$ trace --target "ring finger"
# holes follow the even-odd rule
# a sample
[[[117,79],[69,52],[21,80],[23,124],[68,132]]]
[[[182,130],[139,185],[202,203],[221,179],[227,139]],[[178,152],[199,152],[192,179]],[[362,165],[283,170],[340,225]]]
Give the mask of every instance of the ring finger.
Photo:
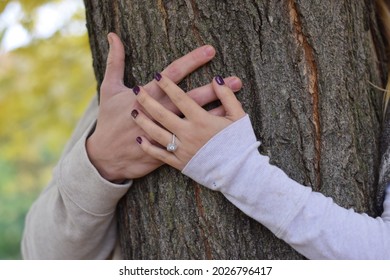
[[[175,137],[173,140],[173,133],[170,132],[166,130],[154,122],[141,112],[135,109],[134,109],[131,114],[135,122],[155,141],[164,147],[167,147],[169,143],[170,144],[174,143],[178,146],[179,140]]]

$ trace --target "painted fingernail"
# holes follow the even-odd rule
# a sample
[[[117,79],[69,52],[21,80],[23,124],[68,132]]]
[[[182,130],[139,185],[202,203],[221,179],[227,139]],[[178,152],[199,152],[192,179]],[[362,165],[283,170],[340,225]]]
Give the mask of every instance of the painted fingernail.
[[[142,138],[141,137],[137,137],[136,140],[138,144],[142,144]]]
[[[215,81],[216,79],[217,84],[222,85],[226,84],[225,83],[223,79],[220,75],[218,75],[215,77]]]
[[[135,120],[138,115],[139,114],[137,110],[134,109],[131,113],[131,115]]]
[[[162,77],[160,73],[156,72],[154,76],[154,78],[158,81],[160,81]]]
[[[133,89],[132,89],[135,95],[138,95],[140,91],[140,87],[138,86],[134,86]]]

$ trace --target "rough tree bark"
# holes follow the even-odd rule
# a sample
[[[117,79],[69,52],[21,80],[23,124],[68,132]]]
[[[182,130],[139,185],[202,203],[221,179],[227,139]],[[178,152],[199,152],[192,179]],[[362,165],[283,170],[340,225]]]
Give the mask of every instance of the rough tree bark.
[[[385,79],[384,49],[378,29],[374,1],[356,0],[227,0],[223,1],[197,0],[174,1],[170,0],[117,0],[109,1],[85,0],[87,20],[96,76],[99,85],[103,77],[108,46],[106,40],[107,32],[114,31],[124,40],[126,52],[126,85],[131,86],[148,82],[156,71],[162,70],[168,63],[200,45],[211,44],[217,49],[217,57],[211,63],[191,75],[180,84],[186,90],[210,82],[214,75],[236,75],[243,79],[244,87],[238,96],[251,119],[257,136],[262,142],[261,153],[268,155],[273,163],[283,169],[291,178],[331,197],[342,206],[374,216],[378,214],[375,204],[380,157],[381,105],[381,93],[371,85],[383,86]],[[136,181],[119,206],[120,240],[125,258],[134,259],[301,259],[300,255],[283,242],[274,237],[266,228],[247,217],[232,205],[219,193],[213,192],[197,184],[169,167],[163,167],[152,174]]]

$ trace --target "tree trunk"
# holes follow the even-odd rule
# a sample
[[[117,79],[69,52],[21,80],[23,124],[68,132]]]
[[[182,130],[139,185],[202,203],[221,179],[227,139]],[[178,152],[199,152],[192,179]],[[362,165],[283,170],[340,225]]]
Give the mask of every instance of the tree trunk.
[[[85,1],[89,34],[96,75],[99,85],[103,78],[108,47],[106,37],[108,32],[115,31],[124,41],[126,52],[126,85],[144,84],[151,80],[155,71],[160,71],[174,59],[203,44],[212,44],[217,50],[217,57],[205,67],[192,74],[180,84],[183,89],[190,89],[210,82],[214,75],[236,75],[243,80],[244,87],[238,95],[246,112],[250,115],[257,137],[262,143],[260,152],[269,156],[272,163],[280,167],[293,179],[333,198],[339,205],[374,216],[378,214],[375,203],[380,159],[381,103],[382,93],[372,85],[382,87],[387,74],[384,59],[384,48],[378,30],[374,1],[356,0],[282,0],[227,0],[223,1],[197,0],[174,1],[170,0],[125,0],[103,1]],[[208,190],[168,167],[162,167],[144,178],[136,181],[119,205],[119,221],[120,239],[124,257],[130,259],[299,259],[303,257],[255,221],[249,218],[227,201],[222,194]]]

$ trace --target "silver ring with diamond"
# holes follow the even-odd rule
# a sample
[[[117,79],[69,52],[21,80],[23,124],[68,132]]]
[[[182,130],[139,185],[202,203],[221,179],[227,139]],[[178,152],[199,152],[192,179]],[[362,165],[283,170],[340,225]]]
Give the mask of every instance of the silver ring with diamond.
[[[175,138],[176,138],[175,134],[172,134],[172,142],[167,145],[166,148],[168,152],[175,152],[177,149],[177,144],[175,142]]]

